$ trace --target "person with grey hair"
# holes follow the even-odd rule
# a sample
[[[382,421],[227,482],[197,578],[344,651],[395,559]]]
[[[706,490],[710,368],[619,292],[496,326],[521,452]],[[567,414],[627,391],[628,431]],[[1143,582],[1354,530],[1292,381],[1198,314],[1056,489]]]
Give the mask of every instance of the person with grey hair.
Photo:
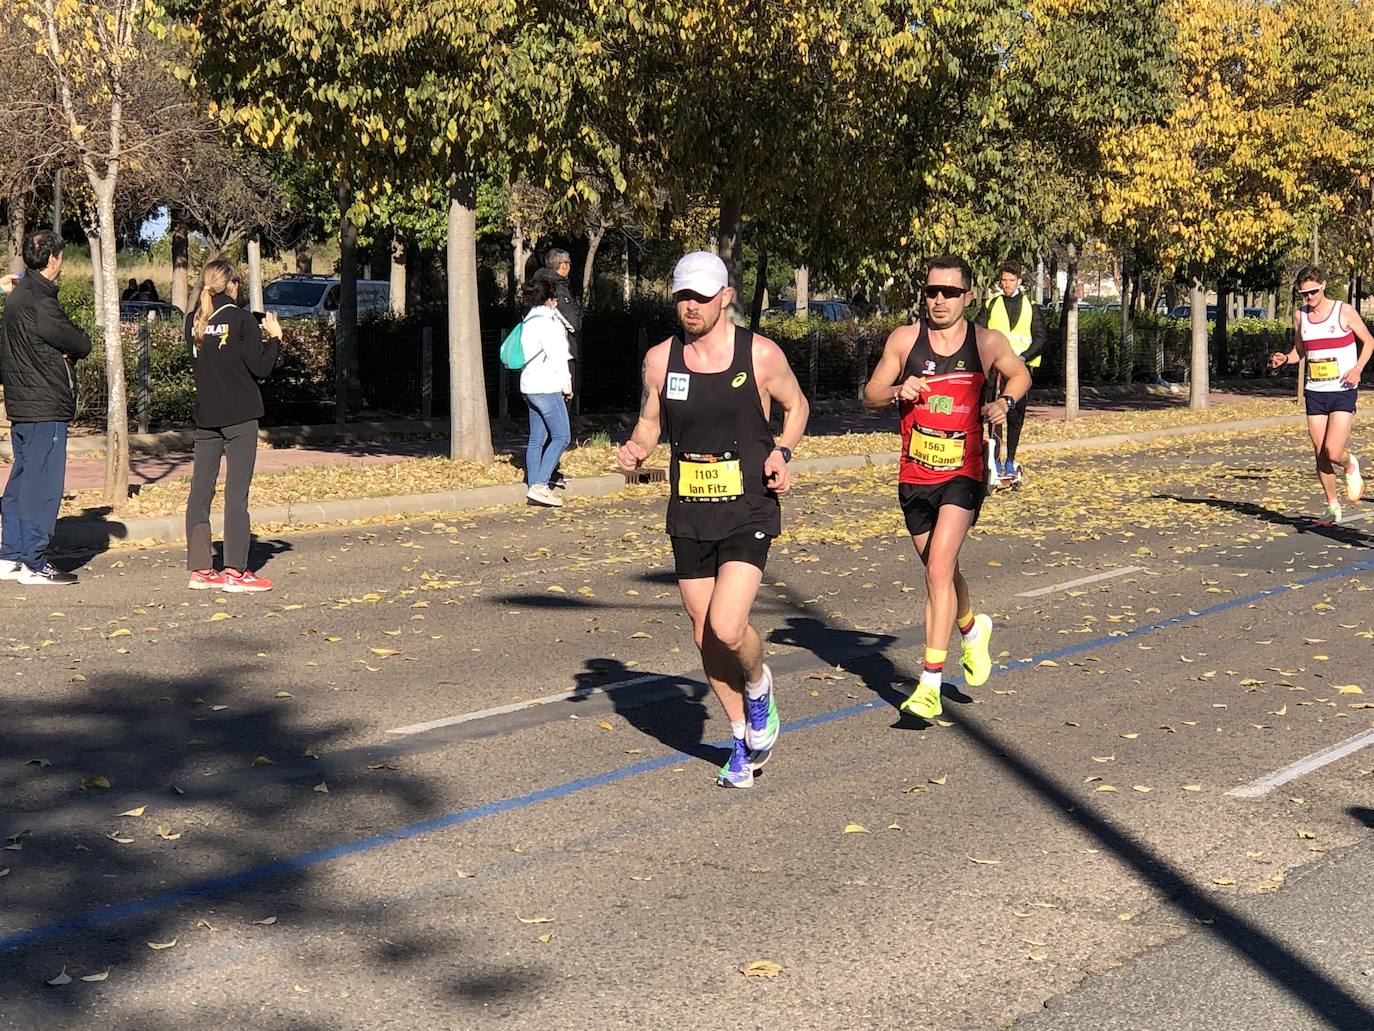
[[[549,280],[555,288],[556,308],[568,328],[570,381],[575,389],[580,386],[576,373],[576,364],[580,357],[582,318],[581,306],[571,292],[569,282],[571,267],[571,255],[566,249],[552,248],[546,254],[543,267],[535,272],[533,280]],[[566,478],[559,467],[555,467],[550,477],[549,486],[556,489],[566,489]]]

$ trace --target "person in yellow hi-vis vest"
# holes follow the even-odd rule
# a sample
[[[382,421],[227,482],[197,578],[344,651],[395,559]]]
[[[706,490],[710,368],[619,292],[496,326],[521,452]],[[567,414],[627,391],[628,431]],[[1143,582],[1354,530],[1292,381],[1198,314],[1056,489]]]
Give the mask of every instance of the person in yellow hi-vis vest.
[[[975,319],[978,324],[1003,334],[1009,341],[1014,352],[1034,375],[1040,365],[1046,338],[1046,328],[1040,311],[1022,289],[1023,267],[1009,260],[999,268],[1000,294],[991,298]],[[998,456],[996,473],[1003,482],[1019,483],[1022,477],[1021,468],[1014,462],[1025,418],[1025,405],[1018,405],[1007,414],[1004,453]]]

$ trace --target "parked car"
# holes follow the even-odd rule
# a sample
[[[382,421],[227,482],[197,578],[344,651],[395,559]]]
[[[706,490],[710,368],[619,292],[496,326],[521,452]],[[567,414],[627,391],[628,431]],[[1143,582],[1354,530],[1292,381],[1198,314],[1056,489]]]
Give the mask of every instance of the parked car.
[[[337,318],[341,281],[337,278],[313,275],[293,275],[284,276],[268,284],[263,291],[264,308],[284,319],[299,318],[314,318],[330,322]],[[359,317],[386,313],[389,308],[390,282],[383,280],[359,280],[357,282],[357,304]]]
[[[143,301],[128,300],[119,302],[119,317],[121,322],[132,323],[147,321],[162,321],[180,323],[185,317],[181,309],[167,302]]]
[[[1172,319],[1187,320],[1191,318],[1191,305],[1182,305],[1174,308],[1168,313],[1168,317]],[[1217,306],[1213,304],[1208,304],[1206,311],[1206,317],[1209,322],[1215,321],[1217,313]]]
[[[1269,315],[1268,309],[1263,307],[1246,307],[1243,314],[1245,318],[1268,319]]]
[[[857,317],[852,307],[846,302],[830,300],[817,300],[813,299],[808,301],[808,317],[835,322],[851,320]],[[795,301],[788,300],[766,310],[766,315],[794,315],[796,310]]]

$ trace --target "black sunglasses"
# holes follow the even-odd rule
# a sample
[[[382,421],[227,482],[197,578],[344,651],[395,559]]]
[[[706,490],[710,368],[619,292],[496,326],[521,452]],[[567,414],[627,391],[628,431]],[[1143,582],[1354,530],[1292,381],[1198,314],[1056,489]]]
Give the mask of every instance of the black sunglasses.
[[[1297,291],[1299,295],[1305,298],[1315,295],[1321,292],[1321,287],[1304,290],[1299,290]]]
[[[964,288],[960,286],[946,285],[927,285],[925,288],[925,296],[929,299],[940,297],[951,300],[960,297],[966,292]]]

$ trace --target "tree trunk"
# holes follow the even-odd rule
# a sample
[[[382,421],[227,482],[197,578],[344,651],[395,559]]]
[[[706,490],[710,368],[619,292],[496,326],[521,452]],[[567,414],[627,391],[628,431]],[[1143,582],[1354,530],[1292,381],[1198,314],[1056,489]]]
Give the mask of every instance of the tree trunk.
[[[594,275],[596,257],[607,230],[605,222],[599,222],[594,226],[587,226],[586,233],[588,244],[588,251],[584,264],[582,279],[582,290],[581,297],[584,310],[590,306],[592,295],[591,291]]]
[[[1209,391],[1208,346],[1206,310],[1206,288],[1204,283],[1195,279],[1191,294],[1191,356],[1190,379],[1190,409],[1199,411],[1209,408]]]
[[[11,274],[24,271],[23,252],[23,243],[27,227],[26,222],[26,207],[23,196],[14,190],[8,198],[8,209],[9,219],[8,232],[9,236],[7,270]]]
[[[393,229],[390,242],[389,311],[394,317],[401,318],[405,317],[407,306],[407,268],[410,248],[405,237],[400,231]]]
[[[339,306],[336,314],[335,339],[336,423],[346,423],[349,407],[362,391],[357,371],[357,249],[358,229],[349,216],[354,194],[347,180],[340,180],[337,189],[340,217],[340,256],[339,263],[340,281]]]
[[[93,281],[92,285],[93,293],[93,306],[99,324],[100,314],[103,310],[104,289],[105,283],[104,278],[100,271],[102,267],[102,249],[97,227],[87,226],[86,230],[91,259]]]
[[[529,245],[524,229],[523,223],[517,218],[514,224],[512,232],[512,246],[514,281],[514,287],[512,291],[513,304],[520,290],[526,282],[526,272],[532,249]]]
[[[1036,261],[1036,274],[1034,297],[1037,306],[1043,305],[1045,298],[1045,285],[1044,281],[1045,275],[1045,269],[1043,256],[1037,256]]]
[[[61,234],[64,217],[64,190],[63,171],[60,167],[53,174],[52,228],[55,233]]]
[[[1118,377],[1123,384],[1130,385],[1133,380],[1135,353],[1132,313],[1132,302],[1130,285],[1133,278],[1130,244],[1123,247],[1121,259],[1121,275],[1118,280],[1121,306],[1120,313],[1120,337],[1121,343],[1118,364]]]
[[[803,265],[796,268],[795,273],[795,317],[799,319],[805,319],[809,317],[809,268]]]
[[[263,276],[260,239],[255,235],[247,242],[247,258],[249,282],[249,307],[251,311],[258,312],[264,311],[263,293]]]
[[[757,332],[760,325],[762,311],[766,303],[767,290],[768,252],[760,247],[756,275],[756,279],[750,314],[750,327],[753,332]]]
[[[716,252],[726,264],[729,276],[729,285],[735,290],[736,300],[734,307],[738,311],[738,297],[741,279],[739,264],[739,252],[741,241],[742,202],[738,194],[732,194],[721,198],[716,245]]]
[[[172,214],[171,246],[172,272],[171,303],[183,312],[188,311],[189,297],[189,228],[183,208],[174,208]]]
[[[104,335],[105,367],[108,394],[106,460],[103,500],[117,512],[122,509],[128,498],[129,455],[126,386],[119,318],[119,295],[114,204],[115,183],[112,177],[96,188],[97,213],[101,245],[99,265],[93,265],[94,278],[101,282],[101,302],[96,312]]]
[[[1061,337],[1064,348],[1064,370],[1065,420],[1072,420],[1078,416],[1080,403],[1079,384],[1079,350],[1077,296],[1078,286],[1076,281],[1077,273],[1078,249],[1076,243],[1069,243],[1068,248],[1067,278],[1063,296],[1063,306],[1061,312]]]
[[[1228,340],[1228,328],[1232,291],[1231,285],[1224,280],[1218,282],[1217,299],[1217,315],[1214,325],[1212,346],[1215,357],[1216,371],[1219,378],[1227,376],[1230,371]]]
[[[458,165],[451,180],[448,209],[447,278],[450,385],[450,457],[489,464],[494,460],[483,370],[480,318],[477,301],[476,212],[476,180],[465,166]]]
[[[625,237],[622,257],[623,289],[623,302],[627,307],[632,299],[632,286],[630,256],[630,239]]]
[[[306,275],[313,273],[313,246],[308,236],[303,236],[297,242],[294,249],[295,270],[297,274]]]

